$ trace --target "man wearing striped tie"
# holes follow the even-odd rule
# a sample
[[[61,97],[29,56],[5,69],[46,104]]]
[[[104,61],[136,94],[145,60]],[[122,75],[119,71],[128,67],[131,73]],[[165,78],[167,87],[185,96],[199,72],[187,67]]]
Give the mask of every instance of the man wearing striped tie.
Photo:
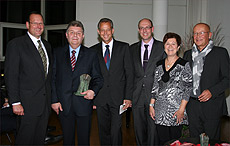
[[[42,15],[36,12],[29,13],[29,16],[26,25],[28,31],[26,35],[16,38],[9,42],[6,50],[5,65],[5,75],[6,85],[8,92],[10,104],[12,104],[13,112],[17,115],[19,120],[20,120],[19,129],[16,136],[15,145],[44,145],[51,102],[51,88],[50,84],[51,78],[52,58],[51,54],[51,47],[49,43],[45,40],[41,38],[44,28],[44,24]]]
[[[99,92],[95,99],[94,98],[94,103],[96,106],[98,120],[98,124],[100,141],[101,145],[122,145],[121,121],[122,115],[118,113],[120,109],[120,105],[123,105],[123,110],[125,110],[131,106],[132,91],[133,81],[133,71],[129,49],[129,44],[113,39],[114,28],[113,27],[113,22],[108,18],[102,18],[98,24],[98,33],[103,41],[91,47],[96,50],[98,55],[102,74],[104,79],[104,83],[103,87]]]
[[[97,56],[96,51],[91,50],[81,44],[84,38],[84,29],[83,24],[79,21],[71,21],[67,27],[66,36],[68,44],[63,47],[60,47],[54,50],[53,80],[52,85],[52,107],[59,117],[62,126],[63,134],[63,145],[75,145],[75,122],[77,122],[76,129],[77,127],[77,137],[78,145],[90,145],[89,140],[90,136],[91,118],[92,111],[93,107],[92,100],[98,93],[103,84],[103,79],[101,74],[100,67]],[[76,91],[78,91],[80,84],[80,78],[85,75],[91,77],[88,90],[81,93],[82,95],[75,94]]]

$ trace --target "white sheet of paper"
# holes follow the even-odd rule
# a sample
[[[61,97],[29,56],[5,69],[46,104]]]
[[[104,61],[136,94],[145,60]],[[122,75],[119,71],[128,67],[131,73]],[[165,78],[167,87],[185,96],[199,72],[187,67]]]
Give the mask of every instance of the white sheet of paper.
[[[124,104],[120,105],[119,115],[120,114],[121,114],[127,110],[128,109],[123,110],[123,107],[126,105]]]

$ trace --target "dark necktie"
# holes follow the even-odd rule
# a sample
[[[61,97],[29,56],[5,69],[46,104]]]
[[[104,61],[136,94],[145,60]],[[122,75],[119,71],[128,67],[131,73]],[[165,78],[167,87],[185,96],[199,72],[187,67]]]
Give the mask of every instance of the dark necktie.
[[[148,46],[150,45],[144,45],[145,47],[144,55],[143,60],[143,66],[144,72],[146,68],[148,63]]]
[[[110,61],[110,56],[109,45],[104,46],[106,47],[106,52],[105,50],[104,58],[106,65],[106,66],[109,71]]]
[[[76,51],[74,50],[72,50],[71,63],[72,67],[72,71],[74,71],[75,66],[76,62],[76,58],[75,55]]]
[[[38,47],[38,51],[41,57],[44,69],[45,73],[45,78],[47,75],[47,59],[44,51],[41,44],[40,40],[37,41],[39,45]]]

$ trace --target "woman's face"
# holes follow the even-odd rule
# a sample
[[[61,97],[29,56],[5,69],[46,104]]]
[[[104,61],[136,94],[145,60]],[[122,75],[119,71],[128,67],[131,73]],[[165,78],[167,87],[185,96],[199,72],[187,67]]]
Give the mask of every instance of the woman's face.
[[[175,38],[169,38],[164,45],[165,51],[168,57],[169,56],[175,56],[176,55],[177,57],[177,51],[179,50],[180,46],[179,47]]]

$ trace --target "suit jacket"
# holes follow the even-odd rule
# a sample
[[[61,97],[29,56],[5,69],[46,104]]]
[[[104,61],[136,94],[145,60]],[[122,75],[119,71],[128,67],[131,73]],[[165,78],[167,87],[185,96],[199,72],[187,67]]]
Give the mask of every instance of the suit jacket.
[[[111,105],[118,106],[123,103],[123,99],[127,99],[131,100],[132,95],[133,81],[133,70],[129,48],[129,45],[126,43],[114,40],[113,44],[112,53],[109,70],[106,67],[106,66],[103,55],[102,46],[102,42],[99,43],[91,47],[91,48],[96,50],[98,55],[100,65],[102,74],[104,79],[104,83],[103,87],[99,92],[95,99],[94,100],[94,104],[97,106],[101,106],[107,104]]]
[[[227,109],[225,95],[225,90],[230,87],[229,86],[229,81],[230,71],[229,73],[230,67],[229,56],[227,51],[225,48],[214,46],[212,49],[205,58],[203,69],[203,71],[201,75],[200,84],[201,94],[204,90],[208,89],[211,93],[212,97],[209,101],[201,103],[203,104],[202,109],[207,116],[210,117],[218,117],[224,114],[224,115],[227,114]],[[193,65],[192,57],[192,50],[187,50],[184,55],[184,59],[188,60],[192,69],[192,63]]]
[[[50,106],[51,98],[51,86],[50,82],[51,80],[52,58],[51,47],[49,43],[43,39],[42,40],[47,52],[49,60],[49,67],[48,72],[47,79],[45,79],[45,73],[40,55],[36,47],[28,35],[28,34],[14,39],[9,42],[6,50],[5,63],[5,79],[8,92],[9,99],[11,104],[17,102],[21,102],[24,109],[24,113],[37,116],[43,113],[45,107]]]
[[[92,100],[86,100],[83,96],[79,96],[73,95],[78,89],[80,82],[80,76],[83,74],[89,74],[91,77],[89,88],[95,92],[95,96],[103,85],[103,78],[100,71],[100,67],[97,55],[95,51],[91,49],[86,48],[85,46],[81,45],[74,71],[72,71],[71,61],[70,56],[69,45],[58,48],[54,50],[54,63],[53,68],[52,91],[52,103],[60,102],[62,106],[64,115],[68,115],[71,105],[78,116],[87,116],[91,114],[92,110]]]
[[[138,105],[139,106],[143,106],[145,101],[148,100],[146,101],[150,102],[151,95],[151,91],[153,84],[155,69],[157,61],[161,60],[165,56],[163,47],[163,43],[159,41],[154,39],[154,41],[151,52],[145,72],[144,70],[141,61],[141,44],[142,42],[140,41],[131,45],[130,48],[131,53],[134,66],[134,87],[132,103],[134,107]],[[145,97],[140,97],[142,92],[144,92]]]

